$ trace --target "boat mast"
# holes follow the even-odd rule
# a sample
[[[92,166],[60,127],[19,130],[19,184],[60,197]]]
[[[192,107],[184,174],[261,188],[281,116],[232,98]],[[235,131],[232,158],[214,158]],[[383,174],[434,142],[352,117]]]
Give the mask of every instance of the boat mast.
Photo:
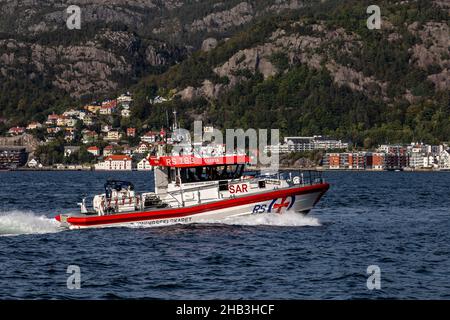
[[[178,129],[177,118],[177,114],[176,110],[173,111],[174,117],[174,122],[173,129],[174,131]]]

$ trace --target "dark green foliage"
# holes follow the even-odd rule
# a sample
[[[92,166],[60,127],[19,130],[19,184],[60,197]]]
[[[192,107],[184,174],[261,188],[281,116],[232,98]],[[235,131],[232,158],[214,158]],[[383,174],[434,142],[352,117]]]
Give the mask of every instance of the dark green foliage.
[[[448,21],[448,15],[425,0],[405,2],[383,0],[377,3],[382,9],[382,15],[395,26],[400,37],[393,41],[386,38],[390,31],[366,29],[367,7],[373,3],[369,0],[330,1],[311,1],[314,5],[284,14],[258,18],[244,30],[237,32],[233,27],[217,37],[222,40],[228,33],[232,38],[220,42],[217,48],[208,52],[194,52],[190,57],[179,62],[184,56],[182,51],[178,52],[175,66],[168,68],[153,68],[141,62],[145,47],[153,41],[143,35],[161,23],[155,12],[149,12],[148,30],[137,31],[121,24],[89,25],[68,37],[66,32],[44,34],[36,41],[42,44],[59,43],[69,45],[91,39],[100,28],[106,28],[135,32],[139,40],[135,45],[136,55],[128,57],[135,67],[131,80],[115,75],[122,86],[130,86],[143,75],[150,74],[132,88],[135,100],[130,120],[116,118],[113,125],[125,129],[129,126],[136,127],[139,134],[166,126],[176,108],[182,127],[190,129],[194,119],[201,119],[220,128],[279,128],[283,135],[329,135],[351,141],[356,147],[372,147],[379,143],[412,141],[437,142],[450,140],[450,101],[448,92],[437,92],[427,76],[441,72],[442,67],[433,64],[426,70],[418,69],[412,62],[411,47],[421,42],[406,27],[413,22]],[[336,62],[388,84],[385,94],[380,86],[373,84],[362,94],[345,87],[338,87],[325,69],[316,71],[289,61],[287,54],[282,52],[274,54],[270,59],[280,72],[274,77],[264,80],[262,75],[246,69],[234,73],[247,79],[216,99],[200,99],[189,102],[176,99],[162,104],[152,105],[150,101],[157,95],[169,96],[172,90],[181,90],[189,86],[198,87],[207,79],[217,84],[230,84],[229,77],[219,77],[213,70],[241,50],[254,48],[267,42],[274,31],[281,29],[303,35],[322,36],[309,26],[320,21],[331,29],[344,28],[347,33],[354,33],[362,45],[346,55],[327,53]],[[29,77],[36,70],[28,69],[0,79],[0,117],[7,117],[10,124],[24,124],[30,119],[41,121],[52,111],[62,111],[65,107],[79,105],[81,101],[73,101],[66,93],[58,91],[47,78],[40,75]],[[179,11],[161,10],[158,15],[161,20],[176,16],[184,27],[194,20],[211,12],[214,1],[192,1]],[[208,36],[217,36],[214,32],[189,33],[183,26],[172,43],[197,46]],[[221,3],[223,9],[229,9],[241,1],[234,0]],[[409,103],[402,97],[409,90],[417,99]],[[51,155],[59,150],[56,141],[47,152]],[[123,50],[106,41],[102,45],[113,50]],[[334,44],[338,48],[345,42],[337,37]],[[251,2],[255,5],[265,5],[267,0]],[[6,125],[0,125],[0,133],[6,131]],[[102,97],[87,96],[83,101]],[[292,23],[304,20],[303,26]],[[47,161],[63,161],[56,158]],[[127,56],[126,50],[119,53]]]

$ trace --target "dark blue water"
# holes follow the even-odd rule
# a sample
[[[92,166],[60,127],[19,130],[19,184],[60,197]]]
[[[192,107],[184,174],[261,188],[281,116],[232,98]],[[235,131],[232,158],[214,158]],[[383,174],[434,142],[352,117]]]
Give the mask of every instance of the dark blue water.
[[[60,232],[50,218],[57,213],[75,209],[81,195],[100,193],[105,179],[109,177],[124,178],[134,181],[139,191],[152,188],[151,173],[26,172],[2,172],[0,176],[0,276],[0,299],[73,299],[146,298],[169,299],[376,299],[381,298],[450,299],[450,173],[325,173],[326,178],[333,186],[309,218],[276,216],[240,219],[226,224],[193,225],[156,228],[115,228]],[[381,290],[368,290],[366,285],[368,265],[378,265],[381,270]],[[69,290],[66,286],[68,265],[78,265],[81,269],[81,290]]]

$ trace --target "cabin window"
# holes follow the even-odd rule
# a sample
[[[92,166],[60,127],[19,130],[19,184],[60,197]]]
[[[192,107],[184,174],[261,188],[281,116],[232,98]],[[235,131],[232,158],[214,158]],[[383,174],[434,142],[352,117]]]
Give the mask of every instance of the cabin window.
[[[229,180],[238,179],[242,176],[244,169],[244,165],[225,165],[223,166],[194,167],[192,168],[180,168],[180,174],[182,183],[204,182],[208,181]],[[170,174],[170,181],[175,181],[175,175]]]
[[[167,172],[168,174],[168,180],[169,182],[174,183],[176,179],[176,169],[174,168],[168,168]]]

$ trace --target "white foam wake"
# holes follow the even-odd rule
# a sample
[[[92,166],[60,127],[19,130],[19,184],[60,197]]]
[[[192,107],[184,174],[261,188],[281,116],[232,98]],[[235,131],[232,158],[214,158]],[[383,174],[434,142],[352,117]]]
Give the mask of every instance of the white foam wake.
[[[10,211],[8,212],[0,212],[0,236],[12,235],[29,234],[37,234],[52,233],[60,231],[59,224],[55,219],[52,219],[45,216],[38,216],[32,212],[16,211]]]
[[[319,219],[310,216],[306,216],[299,213],[291,212],[287,212],[282,214],[270,213],[252,215],[248,215],[229,218],[224,220],[218,221],[220,223],[232,225],[238,225],[255,226],[259,225],[270,226],[292,226],[296,227],[307,226],[321,226]]]

